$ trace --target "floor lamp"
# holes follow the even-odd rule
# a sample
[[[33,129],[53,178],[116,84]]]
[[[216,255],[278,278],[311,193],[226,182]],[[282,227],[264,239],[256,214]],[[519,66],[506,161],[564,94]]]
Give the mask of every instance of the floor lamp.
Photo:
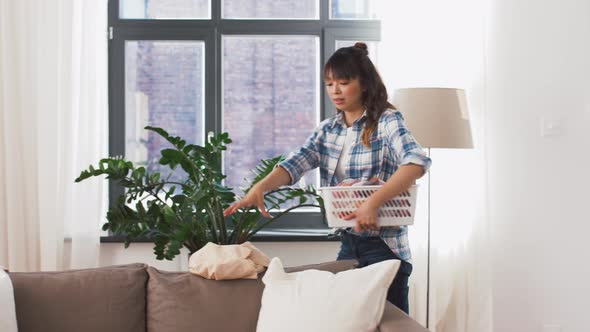
[[[465,90],[450,88],[405,88],[394,91],[393,105],[403,114],[407,127],[416,139],[423,147],[427,147],[429,157],[431,148],[473,148]],[[426,328],[429,328],[430,299],[430,201],[431,194],[430,185],[430,172],[428,172],[428,221],[427,230],[428,234],[427,243],[427,289]]]

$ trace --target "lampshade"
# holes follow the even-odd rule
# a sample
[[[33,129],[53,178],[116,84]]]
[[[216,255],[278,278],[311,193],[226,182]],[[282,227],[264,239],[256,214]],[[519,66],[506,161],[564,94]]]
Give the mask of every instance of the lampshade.
[[[421,146],[434,148],[473,148],[473,145],[466,99],[464,90],[451,88],[402,88],[394,91],[393,104],[403,115],[407,126]]]

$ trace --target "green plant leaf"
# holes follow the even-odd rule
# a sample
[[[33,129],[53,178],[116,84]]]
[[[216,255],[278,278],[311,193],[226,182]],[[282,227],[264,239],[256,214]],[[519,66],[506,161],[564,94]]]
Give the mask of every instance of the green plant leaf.
[[[112,202],[102,229],[124,237],[126,247],[140,239],[149,238],[154,244],[154,253],[157,259],[173,259],[184,245],[190,252],[195,252],[209,242],[222,243],[241,243],[247,240],[261,228],[278,219],[285,212],[280,212],[268,220],[262,217],[258,209],[244,209],[227,219],[223,217],[223,210],[236,200],[236,196],[232,188],[222,185],[225,176],[221,168],[222,153],[232,141],[227,133],[219,133],[203,146],[190,144],[182,138],[172,136],[162,128],[148,126],[146,129],[159,135],[172,144],[173,148],[168,147],[161,150],[160,166],[169,168],[171,175],[179,165],[188,175],[180,181],[169,182],[162,177],[160,172],[150,171],[142,166],[137,166],[120,156],[110,157],[101,159],[96,166],[91,165],[74,180],[79,183],[91,177],[104,175],[107,180],[115,182],[125,188],[124,194],[117,198],[116,202]],[[317,201],[323,212],[323,202],[312,186],[306,190],[299,188],[281,188],[265,196],[265,200],[269,206],[275,209],[287,202],[293,202],[293,209],[299,206],[315,206]],[[284,158],[280,156],[262,161],[254,170],[254,178],[245,192],[271,172]]]

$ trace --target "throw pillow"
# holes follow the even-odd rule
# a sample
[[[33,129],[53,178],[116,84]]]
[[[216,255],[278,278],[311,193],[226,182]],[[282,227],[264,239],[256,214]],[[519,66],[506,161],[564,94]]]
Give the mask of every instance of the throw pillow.
[[[388,289],[395,276],[400,265],[400,260],[388,260],[359,269],[345,271],[335,274],[326,271],[308,270],[300,272],[286,273],[280,260],[275,257],[271,262],[262,280],[266,286],[263,292],[257,326],[257,332],[284,331],[282,332],[315,331],[329,331],[348,332],[375,331],[381,320],[383,313]]]
[[[80,331],[89,332],[144,332],[146,328],[146,287],[147,281],[146,264],[130,264],[125,265],[76,270],[47,272],[15,272],[9,274],[13,285],[17,320],[19,332],[53,331],[66,332]]]
[[[9,332],[17,332],[17,325],[15,308],[14,295],[13,290],[12,283],[8,275],[5,271],[3,267],[0,266],[0,331]]]

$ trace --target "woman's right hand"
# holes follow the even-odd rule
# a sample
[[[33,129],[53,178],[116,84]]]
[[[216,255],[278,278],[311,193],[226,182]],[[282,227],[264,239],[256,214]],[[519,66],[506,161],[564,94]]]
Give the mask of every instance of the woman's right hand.
[[[255,186],[250,189],[249,193],[239,201],[234,203],[227,208],[224,212],[224,217],[230,216],[235,213],[238,209],[243,208],[247,208],[253,206],[258,207],[264,217],[268,218],[272,217],[266,209],[264,203],[264,192],[259,186]]]

